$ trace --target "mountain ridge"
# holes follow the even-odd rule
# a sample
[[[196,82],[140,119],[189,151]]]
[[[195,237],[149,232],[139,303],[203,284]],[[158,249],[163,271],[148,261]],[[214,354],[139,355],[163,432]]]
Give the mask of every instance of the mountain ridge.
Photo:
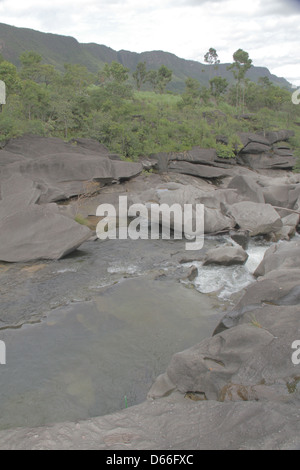
[[[103,67],[105,63],[119,62],[133,72],[139,62],[146,62],[148,69],[158,69],[161,65],[165,65],[173,71],[173,79],[170,85],[169,90],[180,92],[184,90],[184,81],[189,77],[196,79],[203,85],[208,85],[209,80],[212,76],[212,66],[192,60],[181,58],[172,53],[160,50],[148,51],[140,53],[124,50],[117,51],[106,45],[94,43],[80,43],[75,37],[43,32],[28,28],[22,28],[0,23],[0,52],[4,58],[18,67],[21,65],[19,59],[20,54],[25,51],[31,50],[40,54],[45,62],[53,65],[59,70],[63,70],[65,63],[80,64],[86,66],[88,70],[94,73]],[[252,66],[247,73],[247,78],[256,82],[259,77],[266,76],[276,85],[291,89],[291,84],[284,78],[272,74],[267,67]],[[232,73],[227,70],[228,63],[218,65],[218,74],[231,82],[233,81]]]

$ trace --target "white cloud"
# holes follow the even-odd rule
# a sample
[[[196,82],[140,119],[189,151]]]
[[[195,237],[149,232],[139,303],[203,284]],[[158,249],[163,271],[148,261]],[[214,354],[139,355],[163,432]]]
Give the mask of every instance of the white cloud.
[[[21,27],[27,27],[43,31],[72,36],[81,42],[94,42],[107,45],[117,50],[124,49],[139,52],[150,50],[164,50],[185,58],[203,61],[204,54],[211,47],[215,47],[222,62],[230,62],[234,51],[240,48],[247,50],[255,65],[266,66],[273,72],[280,69],[281,75],[300,81],[300,72],[297,72],[299,52],[300,14],[300,0],[247,0],[243,2],[239,0],[151,0],[62,0],[54,0],[45,3],[38,0],[0,0],[0,14],[1,22]]]

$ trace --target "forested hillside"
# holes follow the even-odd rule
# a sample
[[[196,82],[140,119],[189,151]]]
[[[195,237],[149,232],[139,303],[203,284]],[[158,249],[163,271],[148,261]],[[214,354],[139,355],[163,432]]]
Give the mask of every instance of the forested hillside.
[[[165,65],[173,71],[173,79],[168,85],[168,90],[176,92],[183,92],[186,79],[190,77],[198,80],[202,84],[208,87],[211,76],[215,74],[214,65],[204,60],[205,50],[201,51],[201,47],[199,44],[199,52],[203,57],[203,63],[191,60],[182,59],[171,53],[163,51],[150,51],[137,53],[124,50],[118,51],[106,46],[93,43],[85,44],[79,43],[75,38],[61,35],[41,32],[26,28],[20,28],[0,23],[0,51],[5,59],[20,68],[20,55],[29,50],[38,53],[42,58],[42,62],[53,65],[56,69],[63,72],[65,63],[85,65],[89,72],[96,73],[105,63],[118,62],[128,69],[133,73],[139,62],[145,62],[149,69],[158,70],[161,65]],[[266,67],[256,67],[253,63],[247,72],[247,79],[257,82],[260,76],[267,76],[272,83],[279,86],[290,88],[290,84],[283,78],[273,75]],[[218,75],[232,82],[234,77],[227,69],[228,64],[218,63]]]
[[[93,138],[104,144],[113,152],[118,152],[125,158],[134,159],[161,151],[181,151],[199,145],[205,148],[216,147],[220,157],[227,158],[233,157],[241,145],[237,133],[243,131],[263,132],[286,127],[295,131],[295,136],[289,141],[299,157],[300,137],[300,106],[292,103],[291,91],[275,85],[266,76],[261,76],[256,83],[248,79],[246,74],[252,63],[247,52],[240,49],[233,54],[233,61],[227,71],[233,78],[231,83],[219,75],[214,48],[209,50],[207,60],[214,69],[207,87],[192,77],[186,78],[184,90],[182,94],[167,91],[168,84],[174,79],[173,70],[164,64],[157,69],[149,69],[146,62],[139,62],[133,73],[117,61],[104,64],[93,74],[85,65],[66,63],[62,71],[51,64],[45,64],[40,55],[32,51],[25,51],[19,56],[20,68],[0,56],[0,79],[6,83],[7,99],[0,115],[0,141],[28,133],[61,137],[68,140],[75,136]]]

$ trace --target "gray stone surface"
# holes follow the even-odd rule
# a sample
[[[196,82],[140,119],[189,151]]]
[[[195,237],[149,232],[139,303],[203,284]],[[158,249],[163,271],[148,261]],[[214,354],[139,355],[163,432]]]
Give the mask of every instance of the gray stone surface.
[[[241,265],[245,264],[248,258],[248,254],[244,250],[242,247],[232,246],[224,246],[214,249],[208,250],[205,256],[203,263],[204,267],[206,265],[214,264],[227,266],[236,265]]]
[[[285,184],[283,185],[273,185],[263,188],[263,192],[264,198],[266,203],[279,207],[283,207],[293,209],[297,201],[300,196],[300,185],[293,185]]]
[[[230,182],[227,189],[236,189],[239,195],[243,196],[244,199],[259,203],[265,203],[264,195],[261,186],[258,185],[254,178],[247,175],[236,175]]]
[[[254,274],[256,277],[263,276],[272,271],[280,268],[283,269],[299,268],[300,264],[300,241],[296,240],[289,243],[276,244],[270,247],[266,252],[262,261],[256,270]]]
[[[215,401],[203,402],[195,402],[177,395],[172,395],[165,399],[150,401],[115,414],[77,423],[64,423],[42,428],[8,430],[0,432],[0,448],[8,450],[18,449],[33,450],[78,450],[82,449],[125,450],[217,450],[230,449],[235,450],[260,449],[265,450],[294,449],[299,447],[300,420],[297,405],[293,400],[273,403],[251,402],[220,403]]]
[[[49,204],[42,206],[33,204],[26,207],[16,208],[4,217],[0,207],[0,260],[8,262],[22,262],[43,259],[59,259],[78,248],[82,243],[90,238],[91,232],[88,228],[80,225],[69,218],[61,215],[55,205]]]
[[[241,202],[231,205],[228,210],[228,214],[233,218],[241,230],[249,230],[251,236],[255,236],[261,234],[266,234],[271,232],[275,232],[281,229],[282,223],[280,216],[272,206],[268,204],[263,204],[247,201]]]
[[[289,156],[283,157],[277,155],[265,154],[252,154],[249,153],[245,154],[239,154],[238,161],[239,165],[243,165],[255,170],[266,169],[277,170],[275,169],[286,170],[292,170],[296,163],[296,158]]]
[[[177,173],[181,173],[207,179],[223,178],[230,175],[230,170],[212,167],[207,165],[195,164],[189,162],[183,161],[172,161],[168,166],[168,171],[176,172]]]
[[[65,143],[61,139],[26,136],[11,140],[4,148],[6,165],[0,166],[0,187],[5,179],[12,175],[18,174],[23,175],[39,183],[42,189],[41,201],[44,203],[49,202],[55,202],[60,199],[67,199],[85,192],[87,182],[95,180],[103,184],[109,184],[115,181],[123,181],[136,176],[142,172],[142,164],[110,160],[109,151],[102,145],[97,142],[81,139],[80,144]],[[12,151],[12,163],[10,163],[7,154]],[[20,161],[16,161],[15,155],[21,155]],[[0,162],[2,159],[1,154],[4,150],[0,150]]]

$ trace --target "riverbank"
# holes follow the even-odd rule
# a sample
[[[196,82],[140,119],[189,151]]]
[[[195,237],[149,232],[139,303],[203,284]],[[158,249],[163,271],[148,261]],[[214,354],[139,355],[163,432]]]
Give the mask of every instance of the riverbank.
[[[69,322],[68,312],[83,324],[88,322],[89,315],[78,311],[78,306],[89,306],[97,298],[111,302],[119,298],[118,307],[108,305],[107,312],[97,310],[95,319],[113,313],[115,318],[110,324],[111,331],[119,327],[121,336],[126,318],[131,315],[136,323],[129,292],[137,292],[149,303],[159,292],[152,287],[157,283],[166,289],[159,294],[166,304],[166,312],[171,315],[178,295],[184,297],[180,325],[173,331],[166,320],[166,330],[173,338],[190,321],[191,308],[185,313],[184,308],[193,296],[200,315],[203,304],[197,303],[204,291],[211,292],[207,302],[211,332],[193,340],[193,344],[179,345],[165,362],[143,403],[115,413],[100,417],[66,419],[63,423],[50,425],[45,417],[44,424],[0,431],[0,449],[82,449],[287,449],[299,447],[299,396],[300,366],[292,362],[293,342],[300,339],[299,305],[300,241],[296,233],[299,223],[300,177],[284,170],[255,170],[239,166],[217,180],[172,173],[135,175],[141,168],[133,168],[134,178],[101,188],[98,195],[73,199],[69,205],[55,207],[53,214],[60,213],[72,230],[75,212],[87,220],[102,202],[114,204],[120,195],[129,195],[130,202],[180,204],[202,202],[205,206],[206,238],[203,251],[193,253],[185,251],[183,240],[127,240],[85,241],[77,251],[59,260],[36,259],[30,262],[23,258],[24,245],[20,264],[3,263],[0,267],[2,303],[1,307],[1,330],[3,334],[17,329],[20,334],[35,323],[39,329],[49,322],[48,328],[58,326],[52,337],[43,332],[38,338],[48,338],[55,350],[59,333],[64,337]],[[26,181],[26,191],[20,191],[12,198],[13,187],[4,182],[5,196],[0,203],[4,224],[8,208],[19,208],[19,202],[26,194],[25,204],[29,211],[43,211],[45,202],[37,200],[42,196],[53,197],[52,189],[33,186]],[[257,238],[268,241],[263,260],[244,285],[241,281],[249,254],[245,245]],[[71,381],[66,385],[76,394],[79,386],[87,388],[88,382],[83,375],[75,384]],[[224,287],[215,282],[215,289],[209,290],[208,285],[225,277],[230,271],[233,279]],[[121,289],[128,281],[139,290],[129,289],[125,300]],[[191,330],[201,330],[196,311]],[[81,360],[72,346],[70,354],[74,353],[74,368]],[[127,303],[124,319],[119,319],[117,312]],[[22,176],[8,180],[17,184],[24,181]],[[90,238],[91,233],[85,226],[84,239]],[[66,324],[62,330],[58,327],[65,316]],[[241,290],[234,289],[235,275]],[[14,214],[14,225],[19,219],[18,210]],[[34,393],[27,394],[35,406]],[[94,332],[94,320],[87,326]],[[147,316],[158,325],[150,311]],[[71,186],[62,182],[65,191]],[[20,402],[24,404],[24,396],[20,395]]]

